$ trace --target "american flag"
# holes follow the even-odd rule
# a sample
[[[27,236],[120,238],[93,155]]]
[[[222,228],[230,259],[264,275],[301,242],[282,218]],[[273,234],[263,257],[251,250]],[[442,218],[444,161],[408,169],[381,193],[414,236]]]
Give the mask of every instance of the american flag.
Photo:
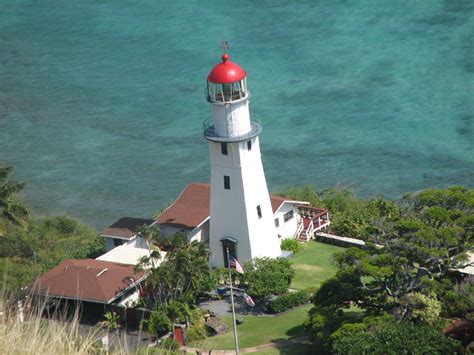
[[[254,307],[255,305],[255,304],[252,298],[246,293],[245,294],[244,292],[243,297],[245,301],[249,306]]]
[[[242,274],[244,274],[244,270],[243,268],[234,257],[230,257],[230,265],[233,269],[234,267],[236,271]]]

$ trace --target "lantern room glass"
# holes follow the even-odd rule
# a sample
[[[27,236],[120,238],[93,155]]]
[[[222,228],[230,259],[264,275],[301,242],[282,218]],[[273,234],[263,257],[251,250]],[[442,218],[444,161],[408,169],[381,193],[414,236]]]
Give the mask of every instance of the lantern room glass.
[[[231,83],[227,83],[223,84],[210,82],[208,80],[207,91],[207,98],[209,102],[230,102],[239,100],[245,98],[247,95],[247,90],[246,79],[237,82]]]

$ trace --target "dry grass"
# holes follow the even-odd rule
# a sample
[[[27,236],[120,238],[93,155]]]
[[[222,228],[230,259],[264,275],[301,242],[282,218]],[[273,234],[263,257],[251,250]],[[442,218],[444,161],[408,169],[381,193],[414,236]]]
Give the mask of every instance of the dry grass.
[[[55,321],[46,320],[41,317],[42,307],[32,309],[26,319],[22,322],[15,306],[8,306],[4,299],[0,299],[0,348],[3,354],[89,354],[98,350],[97,345],[97,334],[92,333],[84,335],[79,335],[79,326],[76,316],[68,322],[59,319]]]
[[[44,305],[30,309],[24,320],[20,321],[17,305],[7,302],[5,297],[0,297],[0,354],[7,354],[84,354],[107,354],[102,347],[101,338],[108,331],[102,327],[85,328],[80,326],[77,314],[69,319],[60,315],[54,320],[43,318]],[[160,349],[143,347],[139,349],[129,349],[125,338],[115,339],[114,347],[110,349],[110,354],[162,354],[167,352]]]

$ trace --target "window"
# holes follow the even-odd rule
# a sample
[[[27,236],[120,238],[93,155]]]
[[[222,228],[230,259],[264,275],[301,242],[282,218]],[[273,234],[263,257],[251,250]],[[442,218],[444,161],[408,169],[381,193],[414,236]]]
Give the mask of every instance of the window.
[[[230,177],[228,176],[224,176],[224,189],[230,190]]]
[[[252,148],[252,144],[251,140],[249,140],[247,142],[247,146],[249,152]]]
[[[228,148],[227,143],[221,143],[221,151],[222,155],[228,155]]]
[[[290,211],[284,214],[284,222],[286,222],[294,217],[294,213],[293,210]]]
[[[279,227],[279,220],[277,217],[274,221],[275,225],[275,227]]]
[[[259,218],[262,218],[261,206],[259,204],[257,207],[257,214]]]
[[[117,247],[123,244],[123,240],[121,239],[114,238],[113,240],[114,244],[114,247]]]

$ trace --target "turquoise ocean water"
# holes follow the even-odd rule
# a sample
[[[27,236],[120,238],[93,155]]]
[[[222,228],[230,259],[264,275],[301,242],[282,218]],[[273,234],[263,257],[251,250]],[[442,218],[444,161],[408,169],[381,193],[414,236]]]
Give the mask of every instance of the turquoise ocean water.
[[[353,188],[361,197],[381,194],[396,198],[409,191],[460,184],[474,186],[474,2],[461,0],[351,1],[226,1],[95,0],[0,0],[0,159],[16,168],[15,178],[27,182],[25,197],[37,213],[68,213],[100,228],[123,215],[149,217],[174,197],[190,181],[209,181],[208,143],[203,139],[201,122],[211,116],[211,108],[204,98],[205,77],[219,59],[221,38],[229,40],[231,58],[246,68],[252,92],[251,111],[263,124],[261,143],[269,189],[273,191],[287,185],[314,184],[323,189],[337,185]]]

